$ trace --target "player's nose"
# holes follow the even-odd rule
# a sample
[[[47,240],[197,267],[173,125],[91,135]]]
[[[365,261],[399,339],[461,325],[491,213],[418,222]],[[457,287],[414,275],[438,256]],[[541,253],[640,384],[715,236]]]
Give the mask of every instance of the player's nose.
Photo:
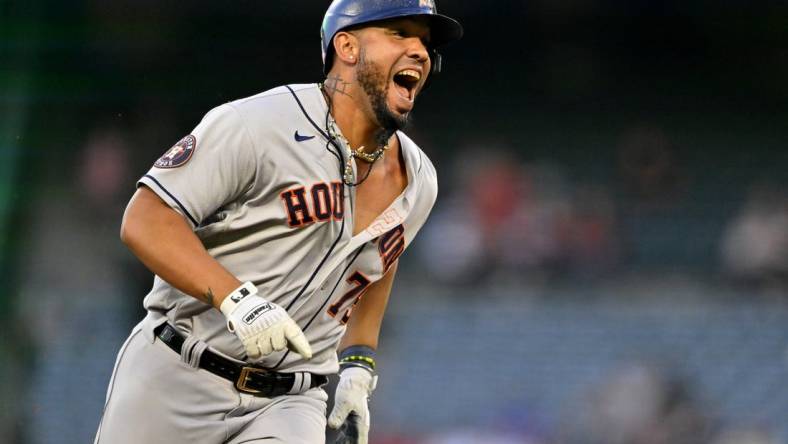
[[[409,39],[407,56],[412,59],[417,61],[421,63],[426,63],[429,59],[429,53],[427,47],[421,39],[417,37],[413,37]]]

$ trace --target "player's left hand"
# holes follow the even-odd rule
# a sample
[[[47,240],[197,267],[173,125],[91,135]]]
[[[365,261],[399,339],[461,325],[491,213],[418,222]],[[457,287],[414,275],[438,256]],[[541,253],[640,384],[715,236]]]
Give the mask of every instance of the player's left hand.
[[[340,434],[336,444],[367,444],[370,425],[370,417],[368,405],[368,400],[377,383],[377,377],[367,368],[352,366],[344,369],[340,374],[340,379],[335,393],[334,406],[328,418],[328,426],[334,429],[340,429]]]

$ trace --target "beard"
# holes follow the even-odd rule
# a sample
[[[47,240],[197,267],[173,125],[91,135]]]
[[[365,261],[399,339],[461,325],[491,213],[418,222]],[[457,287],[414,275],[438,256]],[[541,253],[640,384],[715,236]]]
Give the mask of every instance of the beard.
[[[387,144],[390,138],[397,130],[401,130],[407,127],[410,121],[409,117],[410,113],[402,115],[396,113],[390,109],[387,103],[387,93],[388,81],[379,65],[366,60],[365,53],[362,49],[359,54],[357,77],[359,84],[369,98],[372,109],[381,130],[376,136],[377,141],[381,146]]]

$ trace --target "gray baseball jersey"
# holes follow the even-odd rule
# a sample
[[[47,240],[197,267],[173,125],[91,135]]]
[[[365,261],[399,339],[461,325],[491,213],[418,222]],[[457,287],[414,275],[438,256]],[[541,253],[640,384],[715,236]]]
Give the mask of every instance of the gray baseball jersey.
[[[417,145],[401,132],[397,132],[407,173],[408,185],[401,195],[364,230],[353,236],[355,188],[342,184],[342,172],[349,148],[338,141],[339,147],[329,143],[325,124],[332,125],[324,97],[316,84],[284,86],[220,106],[209,112],[191,134],[170,149],[138,183],[150,188],[190,223],[210,254],[241,281],[252,281],[258,288],[261,296],[284,307],[303,330],[315,354],[308,362],[293,352],[276,352],[261,360],[263,366],[281,371],[309,371],[328,375],[338,370],[335,350],[354,307],[370,284],[380,279],[413,239],[431,211],[438,190],[434,167]],[[245,359],[244,347],[235,335],[227,330],[225,318],[217,309],[183,293],[157,277],[143,304],[149,313],[145,322],[160,323],[164,318],[184,332],[206,341],[213,349],[236,359]]]

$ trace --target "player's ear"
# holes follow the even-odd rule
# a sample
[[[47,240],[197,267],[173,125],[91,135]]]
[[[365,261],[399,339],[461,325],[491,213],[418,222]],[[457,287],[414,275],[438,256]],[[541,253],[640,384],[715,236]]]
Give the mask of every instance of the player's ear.
[[[346,31],[340,31],[335,35],[333,43],[334,43],[335,57],[340,60],[350,65],[354,65],[358,61],[359,47],[359,40],[353,33]]]

